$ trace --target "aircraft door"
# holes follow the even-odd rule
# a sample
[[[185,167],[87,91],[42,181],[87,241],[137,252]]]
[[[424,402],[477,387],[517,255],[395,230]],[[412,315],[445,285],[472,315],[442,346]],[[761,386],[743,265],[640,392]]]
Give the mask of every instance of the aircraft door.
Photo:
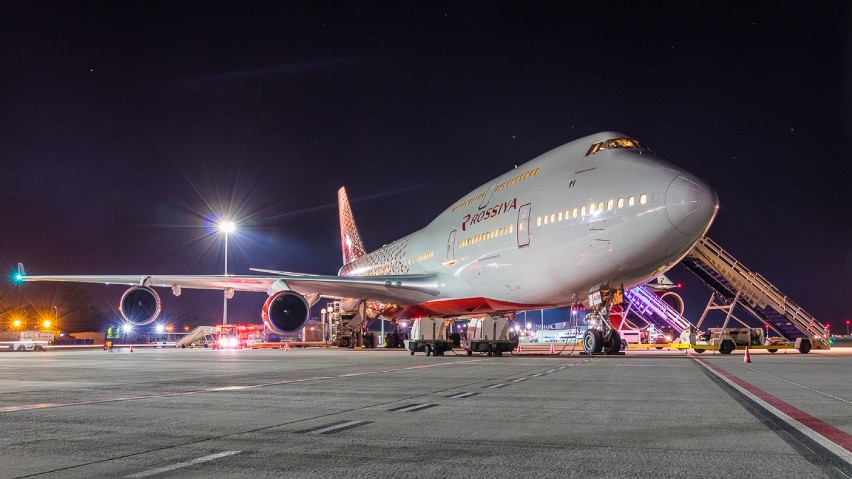
[[[455,257],[454,253],[455,247],[455,242],[456,230],[453,230],[450,234],[448,238],[446,257],[446,261],[455,261]]]
[[[530,242],[530,228],[529,228],[531,208],[531,204],[524,204],[518,211],[517,235],[518,247],[524,247],[529,246]]]
[[[494,181],[487,189],[484,197],[478,207],[479,211],[487,207],[494,192],[495,192],[498,181]]]

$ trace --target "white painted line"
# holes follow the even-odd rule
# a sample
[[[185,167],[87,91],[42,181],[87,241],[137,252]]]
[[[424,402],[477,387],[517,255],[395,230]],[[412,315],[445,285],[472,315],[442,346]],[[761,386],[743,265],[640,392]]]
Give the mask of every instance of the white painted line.
[[[522,378],[518,378],[511,381],[513,382],[518,382],[527,380],[529,378],[525,378],[526,377]]]
[[[457,399],[466,398],[477,394],[479,393],[468,392],[464,392],[448,397]]]
[[[537,377],[542,376],[542,373],[537,373],[530,376],[531,377]]]
[[[546,373],[552,373],[557,371],[557,369],[553,369],[546,371]]]
[[[852,404],[852,401],[829,394],[794,382],[783,378],[778,377],[768,373],[758,370],[753,367],[746,366],[746,370],[747,369],[754,371],[767,376],[813,392],[826,396],[830,398],[850,404]]]
[[[364,424],[368,424],[368,421],[349,421],[333,425],[320,429],[312,431],[310,433],[317,434],[325,434],[337,431],[338,430],[351,428],[359,426]]]
[[[491,385],[484,388],[486,389],[490,389],[499,388],[507,385],[505,384],[493,384],[495,385]]]
[[[436,406],[436,404],[417,404],[410,406],[400,409],[393,410],[396,412],[410,412],[431,407]]]
[[[208,455],[189,461],[173,464],[171,465],[149,470],[126,476],[128,478],[139,478],[152,476],[201,463],[215,460],[221,458],[241,453],[243,451],[224,451],[224,452]]]

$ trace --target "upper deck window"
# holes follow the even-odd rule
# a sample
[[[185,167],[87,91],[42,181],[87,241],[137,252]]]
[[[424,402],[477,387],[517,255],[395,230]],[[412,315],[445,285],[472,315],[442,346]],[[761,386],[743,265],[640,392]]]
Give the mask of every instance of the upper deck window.
[[[645,150],[646,148],[641,145],[635,140],[628,138],[617,138],[593,144],[586,153],[586,156],[590,156],[602,150],[611,149],[634,149]]]

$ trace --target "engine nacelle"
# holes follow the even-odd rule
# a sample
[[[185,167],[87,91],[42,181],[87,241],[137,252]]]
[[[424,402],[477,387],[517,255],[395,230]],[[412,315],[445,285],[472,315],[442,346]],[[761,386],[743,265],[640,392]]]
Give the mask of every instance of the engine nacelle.
[[[310,313],[310,308],[308,303],[302,295],[292,291],[280,291],[268,297],[263,306],[262,313],[262,318],[266,326],[275,333],[281,334],[298,332],[302,330],[308,321]]]
[[[133,286],[126,291],[122,296],[119,305],[119,310],[123,318],[128,322],[135,325],[145,325],[151,323],[158,317],[161,311],[161,301],[159,295],[152,289],[146,286]]]
[[[684,311],[684,302],[681,296],[674,292],[670,291],[654,291],[660,299],[682,315]]]

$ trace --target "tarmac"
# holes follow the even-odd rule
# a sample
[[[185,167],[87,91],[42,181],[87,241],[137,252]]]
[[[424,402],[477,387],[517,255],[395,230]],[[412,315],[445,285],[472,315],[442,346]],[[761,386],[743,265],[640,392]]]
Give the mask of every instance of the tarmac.
[[[164,477],[294,478],[347,477],[524,477],[852,477],[852,347],[806,354],[753,352],[751,364],[744,364],[741,350],[729,355],[633,350],[622,356],[534,355],[425,357],[400,350],[365,350],[315,349],[223,351],[127,348],[116,347],[115,351],[85,350],[0,353],[0,478]]]

